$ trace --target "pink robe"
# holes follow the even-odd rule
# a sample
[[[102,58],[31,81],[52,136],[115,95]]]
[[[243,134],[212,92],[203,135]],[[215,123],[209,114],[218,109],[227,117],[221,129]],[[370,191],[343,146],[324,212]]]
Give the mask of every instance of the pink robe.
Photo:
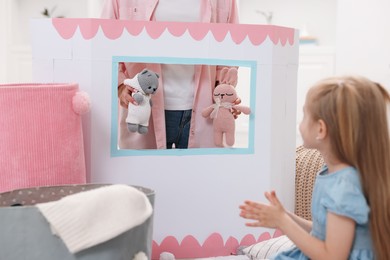
[[[204,108],[210,106],[213,102],[212,95],[215,85],[216,77],[221,69],[217,66],[199,65],[195,65],[195,91],[188,145],[189,148],[204,148],[215,147],[213,135],[213,127],[212,120],[207,120],[201,116],[201,112]],[[127,114],[127,110],[121,107],[119,109],[119,127],[118,131],[119,138],[118,142],[120,149],[166,149],[166,143],[163,88],[161,78],[159,84],[159,90],[152,97],[153,104],[149,132],[145,135],[129,132],[125,121]],[[159,0],[106,0],[102,14],[102,18],[107,18],[127,20],[154,20],[154,12]],[[238,23],[238,12],[235,0],[198,0],[201,4],[201,22],[222,23]],[[161,75],[161,68],[160,64],[146,64],[122,63],[119,66],[118,84],[122,84],[124,79],[132,77],[146,67]]]

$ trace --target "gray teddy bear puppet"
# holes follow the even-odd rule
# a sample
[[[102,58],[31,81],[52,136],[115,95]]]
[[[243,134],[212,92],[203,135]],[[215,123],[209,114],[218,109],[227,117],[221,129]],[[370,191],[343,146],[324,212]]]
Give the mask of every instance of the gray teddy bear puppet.
[[[131,79],[124,80],[124,84],[133,87],[135,90],[132,95],[132,96],[138,105],[135,105],[129,102],[128,108],[128,112],[126,120],[128,130],[131,132],[137,132],[141,134],[146,134],[148,131],[149,120],[151,112],[152,103],[151,96],[156,93],[159,83],[159,75],[151,70],[145,68]]]

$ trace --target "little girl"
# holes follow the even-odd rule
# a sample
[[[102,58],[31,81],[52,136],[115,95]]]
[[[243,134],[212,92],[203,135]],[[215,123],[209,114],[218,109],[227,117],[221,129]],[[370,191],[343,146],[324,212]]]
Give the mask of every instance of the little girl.
[[[241,207],[240,217],[256,221],[245,224],[251,227],[278,228],[293,241],[296,247],[275,255],[274,259],[390,259],[389,235],[390,231],[390,142],[387,115],[387,106],[390,101],[389,93],[381,86],[363,77],[341,77],[325,79],[313,86],[308,92],[304,107],[304,117],[300,125],[300,130],[305,148],[319,149],[324,159],[325,165],[316,178],[312,200],[312,223],[285,210],[279,201],[274,191],[264,193],[269,205],[246,200]]]

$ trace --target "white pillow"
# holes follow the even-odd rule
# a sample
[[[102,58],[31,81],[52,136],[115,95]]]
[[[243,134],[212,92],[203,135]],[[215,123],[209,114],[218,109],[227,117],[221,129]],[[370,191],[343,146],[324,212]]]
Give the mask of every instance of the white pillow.
[[[254,260],[267,259],[272,256],[279,252],[289,249],[294,246],[294,243],[285,235],[283,235],[276,238],[269,239],[249,246],[243,249],[244,254],[248,256],[251,260]]]

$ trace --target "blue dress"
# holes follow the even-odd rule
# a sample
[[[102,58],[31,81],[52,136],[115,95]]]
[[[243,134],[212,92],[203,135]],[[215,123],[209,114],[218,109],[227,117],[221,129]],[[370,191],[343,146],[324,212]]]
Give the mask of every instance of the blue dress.
[[[369,208],[366,200],[363,194],[359,178],[359,174],[355,168],[351,167],[344,168],[329,175],[327,166],[324,166],[317,176],[313,190],[312,203],[312,219],[313,221],[311,235],[321,240],[325,240],[326,234],[326,220],[327,212],[331,212],[339,215],[348,217],[352,219],[356,222],[355,235],[352,248],[349,257],[350,260],[365,260],[374,259],[374,253],[368,226],[369,218]],[[296,247],[275,255],[273,259],[277,260],[290,259],[309,259]]]

